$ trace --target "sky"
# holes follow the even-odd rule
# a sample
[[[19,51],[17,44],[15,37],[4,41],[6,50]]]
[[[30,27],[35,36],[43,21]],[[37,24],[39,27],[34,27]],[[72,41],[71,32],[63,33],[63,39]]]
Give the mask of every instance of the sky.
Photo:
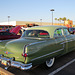
[[[68,19],[75,21],[75,0],[0,0],[0,22],[3,22],[8,21],[8,16],[10,16],[9,21],[27,21],[40,22],[40,19],[42,19],[42,22],[51,22],[52,20],[52,12],[49,10],[53,9],[55,10],[53,13],[53,19],[55,23],[55,18],[59,18],[62,17],[60,18],[66,17]]]

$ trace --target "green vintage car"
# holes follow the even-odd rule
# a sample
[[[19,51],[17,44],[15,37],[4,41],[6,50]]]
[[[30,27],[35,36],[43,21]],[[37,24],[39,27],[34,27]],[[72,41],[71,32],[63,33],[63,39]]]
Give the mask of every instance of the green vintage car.
[[[8,40],[4,41],[0,41],[0,60],[2,65],[3,63],[6,67],[4,68],[6,69],[11,66],[12,67],[14,67],[19,68],[23,70],[27,70],[31,68],[36,65],[41,64],[45,62],[47,67],[51,67],[53,65],[55,58],[65,54],[75,49],[75,35],[69,34],[69,33],[66,27],[64,26],[55,26],[51,25],[53,26],[40,26],[29,28],[26,30],[20,39],[10,41]]]

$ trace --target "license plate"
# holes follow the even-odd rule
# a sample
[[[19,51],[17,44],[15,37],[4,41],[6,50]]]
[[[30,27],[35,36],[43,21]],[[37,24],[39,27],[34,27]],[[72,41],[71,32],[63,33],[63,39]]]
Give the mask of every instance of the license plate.
[[[2,64],[6,66],[7,65],[7,61],[3,60],[2,59],[1,64]]]

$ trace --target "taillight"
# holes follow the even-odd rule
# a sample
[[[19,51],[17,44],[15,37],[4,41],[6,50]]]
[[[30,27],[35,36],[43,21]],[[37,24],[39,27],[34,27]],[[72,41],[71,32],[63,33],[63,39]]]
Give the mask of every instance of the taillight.
[[[8,54],[7,50],[6,53],[7,54]]]
[[[27,46],[29,45],[25,45],[24,48],[24,50],[22,54],[23,57],[27,57],[28,56],[27,51]]]
[[[22,53],[22,56],[24,56],[24,53]]]
[[[27,54],[25,52],[24,56],[27,57]]]
[[[27,54],[25,53],[26,54],[22,53],[22,56],[27,57]]]

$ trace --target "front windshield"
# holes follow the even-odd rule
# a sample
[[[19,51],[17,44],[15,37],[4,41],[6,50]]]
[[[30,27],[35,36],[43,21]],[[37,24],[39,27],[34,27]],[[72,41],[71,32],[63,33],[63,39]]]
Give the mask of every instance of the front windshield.
[[[49,38],[49,33],[47,31],[41,30],[27,30],[23,33],[22,37],[31,37],[44,38]]]

